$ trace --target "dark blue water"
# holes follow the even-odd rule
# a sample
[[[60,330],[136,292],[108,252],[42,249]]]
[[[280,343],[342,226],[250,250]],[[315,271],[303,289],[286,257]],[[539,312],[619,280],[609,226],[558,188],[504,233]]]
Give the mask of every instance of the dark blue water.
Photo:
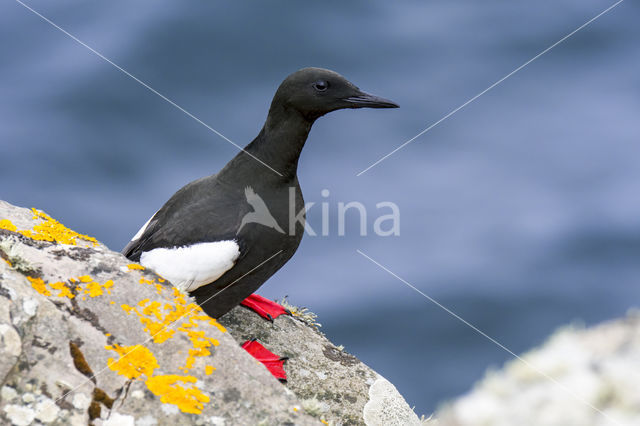
[[[329,1],[313,4],[276,1],[245,4],[237,2],[32,2],[28,4],[240,145],[250,141],[261,128],[272,94],[286,74],[307,65],[336,69],[364,89],[399,102],[400,110],[359,110],[334,113],[317,121],[300,161],[300,178],[307,200],[330,203],[330,237],[306,237],[296,257],[263,287],[262,294],[274,298],[289,295],[291,301],[316,311],[327,335],[395,383],[418,413],[429,413],[442,401],[465,392],[489,366],[499,366],[511,356],[357,253],[359,249],[517,353],[531,348],[560,325],[573,321],[590,324],[622,315],[640,299],[640,35],[638,2],[625,2],[370,171],[357,178],[357,173],[612,4],[604,1],[522,2],[349,2]],[[236,153],[236,149],[18,4],[7,0],[0,7],[0,197],[18,205],[40,207],[72,228],[95,236],[117,251],[178,187],[198,177],[216,172]],[[400,237],[360,237],[357,219],[349,217],[346,236],[337,237],[337,202],[359,201],[368,207],[368,230],[372,229],[378,201],[394,201],[401,209]],[[308,212],[312,228],[321,228],[321,211],[318,205]]]

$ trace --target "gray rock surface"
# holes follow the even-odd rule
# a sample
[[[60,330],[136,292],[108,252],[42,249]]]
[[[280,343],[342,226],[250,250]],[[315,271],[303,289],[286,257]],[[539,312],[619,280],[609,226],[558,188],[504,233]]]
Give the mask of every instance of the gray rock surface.
[[[312,327],[295,317],[281,316],[272,323],[239,306],[220,321],[228,330],[204,315],[188,297],[183,296],[151,271],[138,269],[122,256],[88,237],[79,236],[47,216],[0,201],[0,373],[0,424],[143,425],[208,424],[217,425],[346,424],[418,424],[418,419],[393,386],[355,358],[336,347]],[[284,386],[237,344],[255,337],[271,351],[291,358],[285,365],[289,382]]]
[[[640,312],[631,312],[624,318],[604,323],[588,329],[576,326],[567,326],[560,329],[539,348],[521,356],[528,364],[517,359],[509,362],[500,370],[489,371],[470,393],[444,406],[436,415],[439,420],[438,425],[477,426],[509,426],[513,425],[532,426],[570,425],[591,426],[640,425]]]
[[[256,322],[254,313],[242,307],[237,307],[219,320],[240,343],[255,337],[271,351],[279,355],[289,357],[286,366],[288,378],[287,386],[295,393],[305,411],[317,417],[335,424],[354,425],[362,424],[366,420],[367,425],[401,425],[408,426],[421,424],[417,416],[391,384],[355,357],[334,345],[324,335],[296,316],[281,315],[271,323],[266,321]],[[380,392],[371,394],[370,390],[380,389],[381,383],[388,383],[393,390],[387,388],[381,393],[385,396],[380,398]]]

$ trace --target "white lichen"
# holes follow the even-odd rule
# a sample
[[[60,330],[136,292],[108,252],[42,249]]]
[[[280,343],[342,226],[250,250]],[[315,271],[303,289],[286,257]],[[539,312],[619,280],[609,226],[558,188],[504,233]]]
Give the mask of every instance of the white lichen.
[[[312,416],[317,417],[321,417],[324,412],[328,411],[328,405],[319,401],[315,398],[309,398],[311,399],[302,400],[301,403],[302,407],[306,413]]]
[[[12,238],[9,238],[4,240],[0,241],[0,249],[6,256],[11,265],[11,267],[19,272],[27,274],[28,273],[32,273],[35,269],[30,263],[23,258],[23,255],[18,246]]]
[[[226,419],[222,417],[218,416],[211,416],[207,419],[208,421],[208,423],[214,426],[226,426]]]
[[[57,419],[60,412],[60,408],[56,405],[54,401],[48,398],[41,398],[41,400],[37,403],[35,407],[36,415],[36,419],[46,424],[54,421]]]
[[[28,404],[34,402],[35,400],[35,396],[33,393],[27,392],[22,395],[22,401]]]
[[[9,402],[16,398],[17,397],[17,393],[15,389],[9,386],[5,385],[0,390],[0,399],[5,402]]]
[[[365,405],[363,412],[364,421],[367,426],[385,426],[389,425],[416,426],[421,426],[421,421],[397,390],[390,382],[380,375],[369,389],[369,400]]]
[[[135,420],[135,426],[153,426],[157,424],[159,424],[158,423],[157,419],[150,415],[146,415],[142,417]]]
[[[281,305],[290,312],[294,316],[313,328],[317,330],[321,325],[317,320],[317,315],[305,307],[299,307],[291,304],[287,299],[288,296],[285,296],[280,300],[276,302]]]
[[[38,306],[39,306],[39,302],[33,298],[25,298],[23,302],[23,309],[26,314],[30,317],[32,317],[36,314]]]
[[[22,347],[21,344],[22,343],[19,335],[15,329],[9,325],[5,324],[0,324],[0,352],[8,355],[16,357],[20,355]]]
[[[107,420],[103,421],[103,426],[135,426],[135,421],[134,416],[121,414],[116,412],[112,412]]]
[[[179,410],[177,406],[176,405],[168,404],[162,404],[161,409],[165,415],[173,415],[178,414]]]
[[[5,406],[4,409],[6,416],[13,425],[18,426],[26,426],[30,425],[33,421],[36,413],[31,408],[23,406],[11,404]]]
[[[91,400],[88,396],[80,392],[74,394],[74,396],[72,400],[72,403],[75,408],[81,410],[85,410],[90,406]]]

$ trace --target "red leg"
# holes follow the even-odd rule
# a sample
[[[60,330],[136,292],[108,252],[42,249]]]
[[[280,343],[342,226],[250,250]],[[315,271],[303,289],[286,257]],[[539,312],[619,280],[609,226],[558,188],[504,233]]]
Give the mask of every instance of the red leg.
[[[286,381],[286,373],[283,367],[285,361],[289,358],[285,357],[280,357],[271,352],[254,339],[245,342],[241,347],[248,352],[257,360],[264,364],[274,377],[281,381]]]
[[[290,314],[290,312],[281,305],[259,295],[254,293],[241,302],[242,305],[256,312],[262,317],[272,321],[280,315],[285,314]]]

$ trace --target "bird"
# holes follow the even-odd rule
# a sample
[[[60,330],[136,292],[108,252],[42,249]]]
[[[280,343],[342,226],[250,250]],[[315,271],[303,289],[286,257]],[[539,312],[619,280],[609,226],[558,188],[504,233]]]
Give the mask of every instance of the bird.
[[[241,303],[269,319],[285,310],[281,306],[253,293],[291,258],[297,250],[304,232],[304,200],[297,174],[299,158],[312,126],[317,119],[330,112],[342,109],[371,108],[398,108],[397,103],[365,92],[336,72],[321,68],[310,67],[301,69],[287,76],[275,92],[264,125],[257,136],[216,174],[197,179],[178,190],[142,227],[122,251],[127,258],[151,269],[183,291],[193,296],[202,309],[212,318],[220,317]],[[302,212],[292,220],[291,212]]]

